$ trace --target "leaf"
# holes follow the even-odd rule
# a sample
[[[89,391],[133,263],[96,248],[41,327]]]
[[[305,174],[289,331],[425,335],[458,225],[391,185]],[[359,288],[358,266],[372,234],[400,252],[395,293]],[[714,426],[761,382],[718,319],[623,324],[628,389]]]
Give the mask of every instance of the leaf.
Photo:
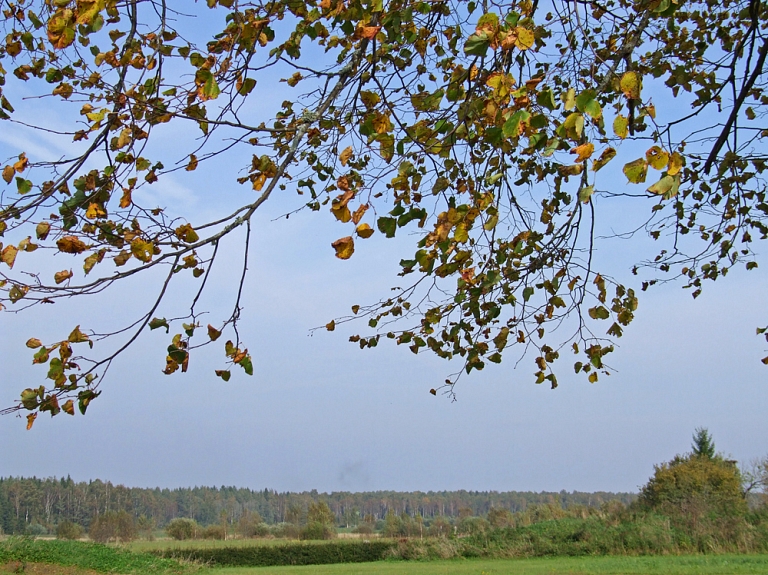
[[[583,130],[585,122],[582,113],[574,112],[569,115],[563,123],[563,127],[568,138],[576,141],[580,140]]]
[[[32,188],[32,182],[20,177],[16,177],[17,190],[20,195],[24,195],[30,192]]]
[[[620,89],[627,98],[632,99],[639,99],[641,91],[641,79],[637,72],[629,71],[623,74],[620,81]]]
[[[175,235],[181,240],[187,243],[194,243],[199,241],[199,236],[192,226],[188,223],[182,225],[175,229]]]
[[[384,234],[388,238],[394,238],[397,227],[397,222],[394,218],[386,217],[380,217],[377,222],[377,226],[380,232]]]
[[[666,199],[670,199],[675,196],[676,196],[679,190],[680,179],[679,175],[672,176],[668,175],[664,175],[660,180],[648,188],[648,191],[655,194],[662,195]]]
[[[80,254],[88,248],[85,243],[75,236],[65,236],[57,240],[56,244],[60,252],[74,254]]]
[[[35,338],[29,338],[25,344],[28,348],[32,349],[36,349],[42,346],[42,343],[39,339]]]
[[[569,111],[573,109],[576,105],[575,88],[570,88],[567,92],[562,95],[561,98],[563,102],[565,111]]]
[[[81,343],[90,341],[89,337],[80,330],[80,326],[78,324],[69,335],[67,341],[71,343]]]
[[[613,128],[614,132],[619,138],[623,139],[628,136],[628,118],[622,115],[618,115],[615,119],[613,123]]]
[[[74,42],[75,38],[75,25],[74,14],[72,10],[67,8],[59,8],[51,17],[48,22],[47,33],[48,38],[54,49],[60,50],[66,48]]]
[[[336,257],[340,259],[345,260],[350,258],[354,252],[354,239],[350,236],[346,236],[335,241],[330,245],[335,249],[336,253],[335,252]]]
[[[669,162],[667,168],[667,174],[671,176],[677,175],[681,170],[684,165],[684,159],[682,155],[677,152],[673,152],[669,158]]]
[[[606,308],[602,306],[597,307],[589,308],[588,312],[589,316],[593,319],[597,319],[604,320],[610,318],[610,312]]]
[[[223,381],[227,382],[229,381],[231,376],[231,372],[228,370],[215,370],[215,373],[219,378],[220,376]]]
[[[8,184],[12,181],[16,173],[13,167],[7,164],[3,169],[2,176],[3,180]]]
[[[333,320],[325,325],[326,329],[326,330],[331,332],[335,330],[336,325],[334,320]]]
[[[464,53],[469,56],[477,56],[484,57],[490,45],[490,40],[488,36],[485,32],[480,33],[472,33],[467,40],[464,46]]]
[[[594,191],[594,186],[584,186],[579,189],[578,196],[578,200],[583,203],[589,203],[591,196]]]
[[[651,167],[657,170],[663,170],[667,165],[669,161],[669,154],[658,146],[652,146],[646,153],[646,158]]]
[[[356,229],[356,233],[360,238],[365,239],[369,238],[373,235],[374,231],[370,226],[370,225],[366,223],[361,223],[363,224],[358,225]]]
[[[247,350],[244,351],[244,357],[235,362],[242,367],[246,374],[252,376],[253,374],[253,367],[252,363],[251,356],[247,354]]]
[[[154,253],[154,244],[141,238],[135,238],[131,243],[130,247],[132,255],[142,262],[146,263],[150,262]]]
[[[27,422],[26,426],[26,430],[30,430],[32,428],[36,418],[38,414],[36,413],[31,413],[26,416]]]
[[[50,231],[51,227],[49,223],[45,222],[40,222],[36,227],[36,235],[37,239],[42,240],[46,239]]]
[[[598,159],[594,160],[592,166],[592,170],[596,172],[600,170],[603,167],[611,160],[615,157],[617,153],[615,149],[611,147],[604,150],[601,154]]]
[[[364,39],[373,40],[382,28],[381,26],[363,26],[360,30],[360,37]]]
[[[189,162],[185,168],[186,171],[193,171],[197,168],[198,164],[198,159],[196,155],[194,154],[190,154],[189,158]]]
[[[213,325],[208,324],[207,329],[207,331],[210,341],[216,341],[222,334],[223,333],[212,326]]]
[[[353,150],[352,146],[349,146],[343,150],[339,156],[340,161],[342,166],[346,166],[349,161],[353,155]]]
[[[594,150],[594,146],[591,142],[587,142],[571,149],[571,153],[577,154],[577,159],[576,157],[575,162],[582,162],[588,159],[593,154]]]
[[[161,327],[166,327],[166,333],[169,333],[169,325],[165,318],[153,318],[148,324],[150,330],[157,329]]]
[[[623,168],[623,172],[630,182],[636,184],[645,182],[648,166],[648,164],[644,158],[641,158],[626,164]]]
[[[0,253],[0,260],[7,265],[12,269],[19,249],[12,245],[7,245]]]
[[[524,51],[529,49],[533,47],[535,40],[535,36],[533,31],[523,27],[519,26],[515,28],[516,38],[515,45],[519,50]]]
[[[204,100],[209,100],[216,99],[220,93],[220,89],[214,75],[209,73],[209,74],[203,86],[202,94]]]
[[[74,403],[72,399],[68,399],[62,406],[61,409],[66,413],[72,416],[76,415],[75,414],[74,407]]]
[[[72,270],[65,270],[54,273],[54,280],[57,285],[62,283],[66,281],[71,278],[73,274]]]

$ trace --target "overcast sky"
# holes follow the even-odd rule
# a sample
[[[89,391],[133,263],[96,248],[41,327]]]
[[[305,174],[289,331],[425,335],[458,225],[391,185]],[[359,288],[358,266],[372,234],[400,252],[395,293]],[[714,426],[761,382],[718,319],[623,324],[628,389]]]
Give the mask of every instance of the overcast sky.
[[[534,385],[532,357],[514,368],[514,357],[460,381],[455,402],[428,392],[461,366],[390,345],[362,351],[346,340],[359,326],[342,326],[332,333],[309,330],[349,311],[351,305],[375,302],[397,283],[398,260],[413,253],[413,237],[386,241],[378,235],[357,243],[355,256],[345,263],[335,258],[329,243],[347,232],[324,211],[277,218],[301,203],[293,194],[273,198],[255,220],[249,278],[245,289],[242,336],[254,358],[255,374],[249,378],[236,369],[227,384],[212,374],[224,365],[220,347],[193,355],[188,374],[162,375],[168,336],[160,329],[146,334],[115,365],[87,416],[41,415],[30,432],[19,417],[0,417],[0,476],[72,476],[75,480],[101,479],[140,487],[222,485],[285,490],[529,490],[636,491],[653,472],[653,466],[689,449],[695,427],[709,427],[718,449],[739,462],[768,455],[768,397],[765,341],[754,329],[768,323],[768,277],[761,268],[748,273],[740,269],[706,288],[696,302],[678,285],[657,286],[641,296],[639,311],[609,361],[615,372],[592,385],[573,375],[566,357],[560,363],[558,389]],[[46,370],[31,365],[32,352],[23,346],[28,337],[54,340],[80,323],[84,329],[116,327],[155,295],[155,285],[141,279],[91,299],[0,316],[0,407],[10,406],[23,388],[43,384]],[[138,199],[173,209],[182,207],[191,222],[203,221],[243,199],[233,167],[248,163],[242,156],[218,171],[176,174],[160,180]],[[70,144],[50,135],[32,134],[4,123],[0,136],[0,159],[25,150],[33,160],[64,153]],[[240,255],[226,250],[205,304],[214,320],[227,313]],[[613,242],[599,248],[599,263],[628,280],[632,257],[652,256],[645,241]],[[624,204],[596,196],[596,208],[607,230],[628,217]],[[64,121],[33,101],[24,112],[53,124]],[[160,315],[173,316],[175,303],[183,306],[189,287],[174,293]],[[174,141],[197,134],[158,132],[161,147],[173,149]],[[20,254],[16,266],[48,266],[39,254]],[[81,264],[60,255],[50,272]],[[273,101],[282,101],[285,85],[274,84]]]

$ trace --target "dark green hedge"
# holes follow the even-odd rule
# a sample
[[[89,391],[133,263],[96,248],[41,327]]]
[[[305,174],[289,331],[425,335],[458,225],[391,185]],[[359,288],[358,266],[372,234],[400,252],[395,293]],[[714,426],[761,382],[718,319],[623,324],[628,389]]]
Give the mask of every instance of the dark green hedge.
[[[217,566],[231,566],[250,567],[296,565],[311,565],[345,563],[369,562],[382,560],[386,552],[395,546],[392,542],[377,541],[361,542],[332,542],[320,544],[257,545],[244,547],[207,548],[191,549],[168,549],[155,552],[161,557],[196,561]]]

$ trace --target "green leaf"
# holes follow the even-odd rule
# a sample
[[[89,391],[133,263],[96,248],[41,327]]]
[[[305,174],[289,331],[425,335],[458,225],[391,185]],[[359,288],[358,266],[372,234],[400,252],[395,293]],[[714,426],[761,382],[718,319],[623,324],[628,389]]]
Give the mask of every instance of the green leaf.
[[[377,226],[380,232],[382,232],[387,238],[391,238],[395,236],[396,231],[397,227],[397,221],[395,218],[387,217],[380,217],[377,222]]]
[[[470,36],[465,43],[464,50],[465,54],[468,55],[484,57],[490,45],[490,39],[486,33],[482,32],[483,33],[475,33]]]
[[[241,359],[238,363],[243,369],[245,373],[251,376],[253,375],[253,367],[251,357],[247,355]]]
[[[20,195],[24,195],[30,192],[32,188],[32,182],[20,177],[16,177],[17,190]]]
[[[170,332],[169,331],[169,325],[165,318],[153,318],[148,324],[151,330],[153,330],[162,327],[166,327],[166,333]]]
[[[222,378],[222,380],[226,382],[230,380],[231,374],[232,373],[228,370],[215,370],[215,373],[217,376]]]
[[[641,183],[645,182],[648,168],[648,163],[643,157],[627,164],[623,167],[623,172],[628,179],[630,183]]]

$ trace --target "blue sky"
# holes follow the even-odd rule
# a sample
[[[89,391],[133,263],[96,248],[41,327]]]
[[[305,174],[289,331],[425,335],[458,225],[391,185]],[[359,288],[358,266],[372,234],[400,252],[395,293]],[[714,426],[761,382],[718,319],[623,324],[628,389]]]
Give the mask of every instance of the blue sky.
[[[765,339],[755,336],[755,328],[768,323],[765,299],[768,277],[763,270],[734,269],[726,279],[708,285],[696,302],[678,285],[657,286],[641,296],[637,315],[610,360],[615,373],[593,385],[573,375],[566,357],[561,362],[558,389],[534,385],[532,357],[515,366],[512,357],[460,381],[455,402],[428,394],[459,366],[382,343],[376,350],[360,350],[346,339],[363,325],[343,325],[332,333],[310,330],[348,312],[351,305],[375,302],[397,284],[398,260],[413,253],[414,237],[358,239],[352,260],[336,260],[329,243],[350,232],[326,213],[298,213],[287,220],[279,217],[302,204],[294,193],[277,194],[255,217],[249,276],[245,290],[242,335],[254,359],[255,375],[250,378],[236,370],[227,384],[212,374],[223,365],[221,347],[207,348],[192,356],[188,374],[162,375],[168,337],[161,329],[146,334],[116,363],[87,416],[40,416],[31,432],[15,417],[0,418],[0,476],[70,476],[79,480],[99,478],[134,486],[232,485],[283,490],[532,490],[635,491],[653,473],[653,466],[689,449],[694,427],[709,427],[719,450],[741,462],[768,455],[768,421],[764,413],[768,399]],[[0,407],[13,403],[21,389],[41,383],[46,376],[24,344],[27,338],[59,339],[77,325],[101,330],[134,316],[155,293],[155,286],[141,277],[99,296],[0,317]],[[181,210],[193,223],[222,215],[249,196],[235,181],[249,157],[241,155],[216,164],[212,170],[172,174],[136,196],[145,202]],[[239,266],[238,238],[230,239],[204,302],[214,323],[229,311]],[[5,124],[0,132],[0,159],[25,151],[33,158],[65,153],[70,143],[49,135],[28,132]],[[639,238],[600,244],[596,256],[599,266],[628,281],[634,259],[656,255],[652,243]],[[624,201],[597,196],[595,201],[603,232],[624,227],[636,216]],[[61,253],[49,264],[39,253],[20,255],[16,267],[52,271],[80,265]],[[157,149],[173,157],[176,142],[198,133],[159,129]],[[65,121],[40,102],[28,101],[20,113],[54,124]],[[158,315],[172,316],[186,305],[192,283],[173,293]],[[276,105],[285,97],[287,86],[271,81],[265,106]],[[614,192],[625,187],[623,176],[608,182]]]

